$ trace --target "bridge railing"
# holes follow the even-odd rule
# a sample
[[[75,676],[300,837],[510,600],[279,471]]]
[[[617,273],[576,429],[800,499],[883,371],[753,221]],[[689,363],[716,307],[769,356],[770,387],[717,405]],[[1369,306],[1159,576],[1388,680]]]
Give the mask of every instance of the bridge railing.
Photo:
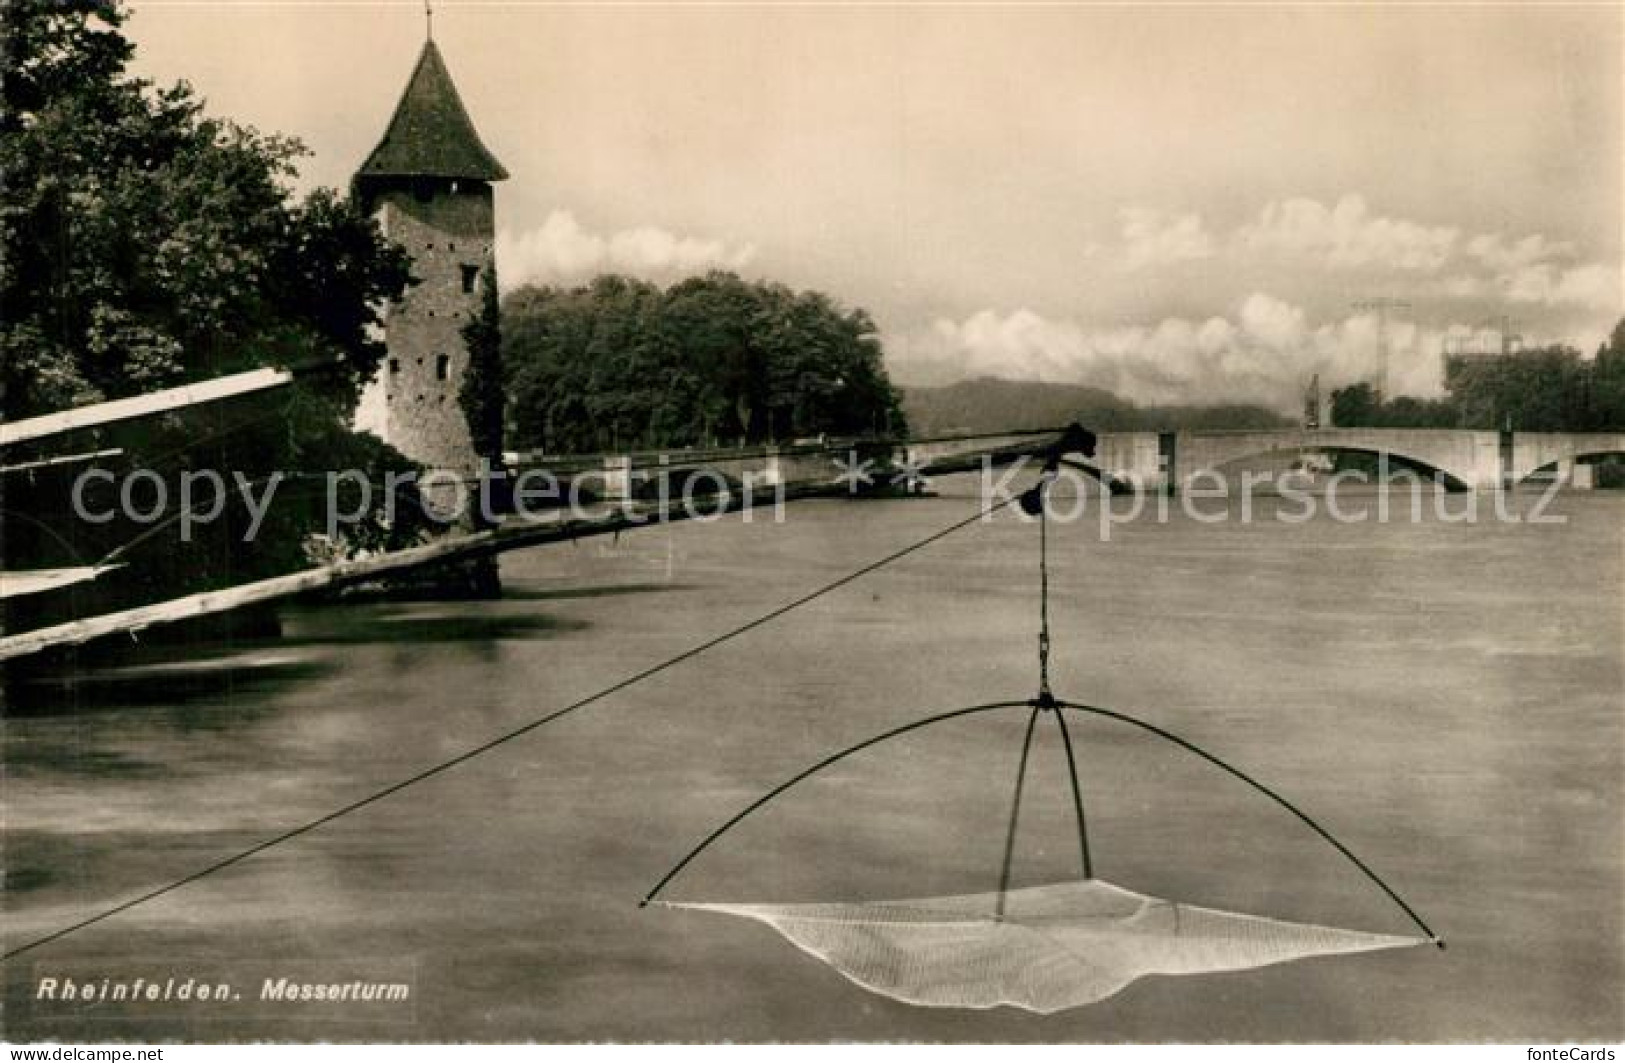
[[[925,436],[854,436],[760,444],[738,447],[688,447],[649,448],[606,452],[549,454],[540,450],[519,451],[512,455],[513,464],[523,467],[585,471],[604,467],[606,461],[630,462],[633,468],[666,464],[700,465],[709,462],[733,461],[774,456],[800,456],[820,453],[843,454],[853,449],[904,448],[930,445],[962,443],[968,444],[994,438],[1016,439],[1056,435],[1060,428],[1015,430],[992,433],[941,434]]]

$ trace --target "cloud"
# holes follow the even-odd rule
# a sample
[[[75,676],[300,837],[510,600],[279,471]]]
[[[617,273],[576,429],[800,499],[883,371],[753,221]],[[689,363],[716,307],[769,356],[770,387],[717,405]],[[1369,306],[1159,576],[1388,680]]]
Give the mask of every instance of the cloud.
[[[1512,272],[1540,262],[1572,257],[1576,251],[1573,243],[1549,241],[1542,234],[1532,234],[1516,241],[1499,234],[1481,234],[1466,242],[1463,250],[1468,257],[1488,269],[1498,273]]]
[[[1348,194],[1329,205],[1305,196],[1268,202],[1254,219],[1233,229],[1218,246],[1195,213],[1174,216],[1139,208],[1122,211],[1122,246],[1118,253],[1126,268],[1137,269],[1215,256],[1255,277],[1270,277],[1272,269],[1316,267],[1330,271],[1360,270],[1370,274],[1392,273],[1394,283],[1418,297],[1616,312],[1623,306],[1619,268],[1580,261],[1577,244],[1536,233],[1519,235],[1496,232],[1466,235],[1457,227],[1375,214],[1360,195]]]
[[[1243,332],[1276,349],[1286,349],[1302,345],[1306,332],[1305,315],[1302,310],[1264,293],[1254,293],[1243,302],[1239,315]]]
[[[1492,282],[1482,277],[1468,274],[1460,274],[1439,279],[1432,290],[1439,296],[1460,300],[1478,300],[1490,298],[1494,292]]]
[[[1232,242],[1241,251],[1311,259],[1334,269],[1381,268],[1428,272],[1436,271],[1450,261],[1460,235],[1456,228],[1372,215],[1363,197],[1347,194],[1330,207],[1310,198],[1294,198],[1268,203],[1255,220],[1238,228]]]
[[[1328,205],[1303,196],[1275,201],[1235,228],[1210,230],[1201,214],[1133,208],[1119,212],[1119,238],[1090,248],[1090,257],[1124,271],[1144,271],[1207,260],[1201,270],[1181,269],[1147,306],[1175,297],[1208,313],[1188,311],[1156,320],[1113,324],[1040,314],[1030,309],[983,309],[962,318],[942,317],[928,326],[890,330],[885,338],[888,364],[899,381],[927,385],[980,376],[1096,386],[1143,405],[1172,404],[1261,403],[1291,416],[1301,409],[1303,387],[1318,373],[1325,388],[1385,380],[1388,392],[1428,398],[1442,394],[1442,353],[1464,345],[1493,350],[1500,334],[1464,324],[1515,309],[1525,320],[1521,326],[1587,347],[1593,338],[1574,331],[1619,315],[1625,304],[1620,267],[1582,260],[1579,245],[1540,234],[1473,233],[1457,227],[1378,215],[1356,194]],[[1382,321],[1375,312],[1354,312],[1344,300],[1361,291],[1386,292],[1412,300],[1413,311]],[[1271,292],[1289,292],[1296,303]]]
[[[495,253],[504,288],[529,283],[577,283],[603,272],[619,272],[654,280],[669,280],[714,269],[739,269],[749,264],[756,252],[754,245],[734,245],[726,242],[678,235],[659,228],[646,226],[603,235],[586,230],[569,211],[553,210],[541,226],[522,233],[503,231],[497,235]]]
[[[1602,265],[1580,263],[1576,244],[1535,234],[1481,233],[1467,236],[1457,227],[1375,214],[1360,195],[1348,194],[1329,205],[1305,196],[1271,201],[1251,220],[1231,229],[1223,241],[1215,238],[1198,212],[1177,214],[1137,207],[1120,210],[1120,242],[1108,248],[1091,245],[1093,255],[1108,254],[1127,272],[1219,257],[1229,266],[1246,267],[1253,275],[1268,276],[1271,269],[1317,267],[1331,271],[1393,272],[1417,294],[1458,299],[1492,299],[1544,305],[1612,309],[1619,304],[1618,271]],[[1424,282],[1417,275],[1436,275]]]
[[[1515,240],[1496,234],[1483,234],[1468,241],[1464,247],[1465,257],[1485,270],[1483,276],[1466,273],[1448,278],[1442,286],[1443,293],[1460,298],[1486,298],[1551,307],[1573,307],[1616,312],[1623,303],[1619,270],[1599,263],[1576,263],[1577,248],[1572,243],[1550,240],[1538,233]]]
[[[1215,242],[1207,230],[1200,215],[1195,213],[1172,216],[1156,210],[1144,208],[1126,208],[1120,212],[1121,248],[1117,256],[1122,268],[1129,271],[1209,258],[1215,254]]]
[[[1618,313],[1625,302],[1619,270],[1600,264],[1565,266],[1549,262],[1537,262],[1511,268],[1494,276],[1456,275],[1441,279],[1436,288],[1437,294],[1460,300],[1490,300],[1551,308],[1574,308]]]
[[[1155,323],[1093,328],[1076,321],[1050,319],[1024,308],[1007,313],[984,309],[960,321],[941,318],[926,328],[885,337],[892,372],[904,382],[933,383],[983,376],[1096,386],[1143,405],[1180,404],[1261,403],[1291,415],[1301,409],[1303,389],[1316,373],[1327,388],[1381,377],[1381,330],[1376,315],[1367,313],[1315,324],[1303,309],[1266,293],[1254,292],[1226,314],[1202,319],[1170,317]],[[1397,393],[1428,397],[1441,393],[1441,358],[1446,336],[1469,335],[1471,330],[1459,325],[1446,329],[1422,329],[1411,323],[1390,321],[1387,326],[1389,385]]]
[[[1621,304],[1621,289],[1618,271],[1599,264],[1562,268],[1550,263],[1540,263],[1521,268],[1501,278],[1506,297],[1516,302],[1535,303],[1550,306],[1576,306],[1601,310],[1618,308]]]

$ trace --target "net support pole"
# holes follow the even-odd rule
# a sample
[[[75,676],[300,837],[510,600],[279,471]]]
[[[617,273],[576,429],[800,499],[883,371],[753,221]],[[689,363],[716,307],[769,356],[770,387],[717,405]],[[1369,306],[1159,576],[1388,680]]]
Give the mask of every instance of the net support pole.
[[[1019,760],[1014,791],[1003,853],[995,914],[995,918],[1002,920],[1005,913],[1006,897],[1011,881],[1014,849],[1018,826],[1029,756],[1036,723],[1040,709],[1035,705],[1029,714]]]
[[[1062,708],[1058,705],[1053,711],[1061,736],[1067,764],[1079,840],[1082,874],[1084,880],[1094,879],[1090,844],[1084,806],[1074,750]]]

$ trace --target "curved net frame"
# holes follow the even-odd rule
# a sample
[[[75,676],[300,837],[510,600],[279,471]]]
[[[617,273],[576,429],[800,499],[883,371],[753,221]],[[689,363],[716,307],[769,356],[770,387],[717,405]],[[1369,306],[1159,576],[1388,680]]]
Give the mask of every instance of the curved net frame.
[[[1156,724],[1123,712],[1058,699],[1050,691],[1047,550],[1045,495],[1054,465],[1022,502],[1022,508],[1040,519],[1040,577],[1039,694],[1031,700],[996,702],[938,713],[901,725],[828,756],[761,796],[708,835],[659,880],[640,903],[648,906],[696,858],[740,822],[814,774],[856,753],[939,722],[1015,708],[1029,709],[996,892],[854,903],[800,904],[693,902],[663,905],[747,918],[766,924],[858,985],[901,1002],[926,1006],[985,1008],[1007,1005],[1045,1014],[1096,1002],[1149,975],[1187,975],[1249,969],[1313,957],[1445,943],[1398,893],[1338,838],[1294,803],[1221,757]],[[1076,754],[1067,722],[1068,712],[1127,724],[1209,762],[1285,810],[1329,844],[1401,909],[1421,935],[1386,934],[1279,920],[1164,900],[1096,878]],[[1011,889],[1011,866],[1029,759],[1039,716],[1048,714],[1057,724],[1066,758],[1079,845],[1080,876],[1074,881]]]

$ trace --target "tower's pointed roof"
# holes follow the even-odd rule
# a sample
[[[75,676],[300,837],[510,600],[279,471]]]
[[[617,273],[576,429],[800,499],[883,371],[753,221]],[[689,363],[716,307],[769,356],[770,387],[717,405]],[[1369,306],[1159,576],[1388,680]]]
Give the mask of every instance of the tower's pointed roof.
[[[355,174],[358,181],[377,177],[427,176],[495,181],[506,179],[509,173],[481,142],[434,41],[427,40],[383,138]]]

